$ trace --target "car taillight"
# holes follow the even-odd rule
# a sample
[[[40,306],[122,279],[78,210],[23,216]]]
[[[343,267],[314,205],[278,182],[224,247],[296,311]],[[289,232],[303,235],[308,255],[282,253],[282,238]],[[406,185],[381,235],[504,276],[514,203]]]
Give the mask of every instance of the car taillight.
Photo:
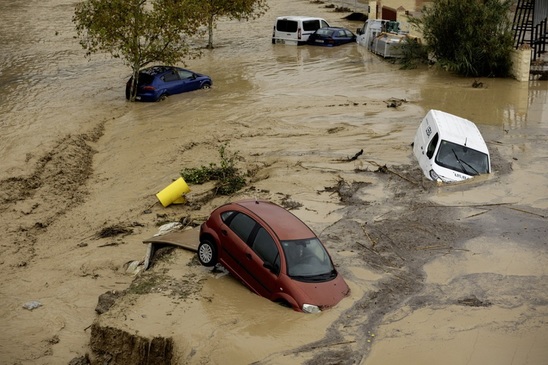
[[[298,28],[298,33],[297,31],[298,39],[300,39],[302,38],[302,32],[300,28]]]
[[[146,86],[145,86],[142,88],[143,90],[152,91],[156,90],[155,87],[154,87],[150,85]]]

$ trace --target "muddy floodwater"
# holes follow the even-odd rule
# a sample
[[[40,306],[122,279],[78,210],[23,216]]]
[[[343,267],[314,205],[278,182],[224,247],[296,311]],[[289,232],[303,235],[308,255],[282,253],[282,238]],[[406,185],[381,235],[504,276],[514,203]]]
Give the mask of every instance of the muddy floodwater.
[[[431,67],[405,71],[353,43],[335,48],[272,45],[271,28],[277,15],[311,14],[353,30],[361,26],[317,2],[274,0],[265,16],[253,21],[222,20],[215,31],[215,47],[198,59],[185,61],[188,68],[212,76],[213,89],[172,96],[160,103],[128,103],[123,94],[130,70],[105,54],[85,59],[71,22],[75,2],[66,0],[16,0],[3,3],[0,13],[0,155],[0,247],[0,364],[65,364],[90,352],[91,324],[149,337],[172,338],[175,345],[173,364],[417,364],[540,365],[548,363],[548,82],[484,78],[482,88],[472,88],[473,79],[457,77]],[[338,306],[314,316],[297,313],[255,295],[227,273],[201,267],[192,252],[173,249],[147,271],[137,276],[127,270],[127,262],[143,260],[147,246],[141,242],[157,233],[160,225],[183,219],[202,222],[217,205],[242,197],[270,199],[289,208],[320,236],[352,291]],[[493,173],[462,183],[441,186],[424,178],[412,154],[411,145],[418,124],[429,109],[438,109],[470,119],[478,125],[491,153]],[[180,176],[181,169],[218,163],[221,146],[238,155],[237,166],[247,173],[248,185],[234,196],[204,199],[212,185],[192,185],[187,204],[162,207],[154,195]],[[148,290],[126,294],[105,315],[94,312],[99,296],[108,291],[122,291],[148,281]],[[359,11],[364,10],[363,2],[333,1]],[[194,40],[197,47],[207,44],[206,38]],[[389,107],[393,97],[402,105]]]

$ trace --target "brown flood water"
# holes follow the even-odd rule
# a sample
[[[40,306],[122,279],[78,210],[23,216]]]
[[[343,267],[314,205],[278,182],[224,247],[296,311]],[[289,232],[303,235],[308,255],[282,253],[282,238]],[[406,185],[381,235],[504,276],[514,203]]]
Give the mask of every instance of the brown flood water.
[[[176,252],[166,272],[196,289],[185,300],[158,293],[140,297],[107,313],[104,320],[146,336],[172,336],[177,342],[179,364],[246,364],[344,363],[379,364],[548,364],[547,218],[548,214],[548,82],[542,81],[518,82],[514,80],[482,79],[484,89],[471,88],[473,80],[453,76],[434,69],[402,70],[353,44],[331,49],[272,45],[270,39],[274,18],[288,14],[311,14],[354,30],[361,24],[340,19],[343,15],[307,1],[273,0],[265,17],[249,22],[221,21],[215,34],[217,48],[186,64],[189,68],[213,76],[214,88],[172,97],[161,103],[127,103],[123,94],[130,70],[104,54],[85,60],[72,26],[73,0],[15,0],[3,5],[0,15],[0,83],[5,91],[0,95],[0,226],[5,233],[0,242],[0,323],[0,364],[63,364],[88,352],[89,330],[98,296],[108,290],[125,290],[134,277],[123,270],[124,263],[144,257],[143,240],[156,233],[159,222],[189,215],[198,220],[229,198],[217,198],[196,210],[177,205],[163,209],[153,195],[176,178],[183,167],[198,167],[218,159],[218,147],[225,142],[243,158],[242,167],[257,171],[251,189],[236,197],[264,197],[278,201],[286,195],[303,206],[293,212],[322,236],[353,292],[335,308],[316,316],[306,316],[280,307],[254,295],[228,275],[215,274],[192,262],[191,252]],[[426,193],[370,172],[377,168],[368,161],[411,172],[420,181],[409,146],[421,118],[433,107],[476,121],[493,154],[494,174],[469,183],[429,187]],[[375,266],[361,256],[366,240],[360,227],[379,227],[388,217],[404,216],[415,195],[421,202],[460,208],[446,220],[421,229],[442,237],[436,230],[453,230],[455,241],[417,241],[415,251],[433,255],[411,271],[412,259],[398,269]],[[341,179],[363,183],[352,204],[343,204],[325,189]],[[412,291],[382,297],[399,273],[420,276]],[[131,235],[97,240],[96,232],[115,223],[133,228]],[[463,306],[457,301],[474,295],[490,306]],[[398,109],[385,107],[389,97],[407,100]],[[24,303],[37,299],[43,306],[32,311],[21,308]],[[351,164],[339,162],[363,149],[364,156]],[[198,198],[205,187],[193,186],[189,199]],[[458,250],[434,251],[440,243],[455,246]],[[353,1],[331,3],[353,6]]]

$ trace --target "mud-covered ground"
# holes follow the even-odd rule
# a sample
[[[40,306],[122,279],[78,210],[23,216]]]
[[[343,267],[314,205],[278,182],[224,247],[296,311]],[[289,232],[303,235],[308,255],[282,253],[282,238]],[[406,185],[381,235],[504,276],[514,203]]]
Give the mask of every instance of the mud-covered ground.
[[[73,35],[71,1],[57,0],[49,3],[14,1],[0,13],[0,44],[4,45],[0,78],[6,90],[1,99],[0,227],[4,233],[0,245],[0,316],[4,329],[0,335],[0,362],[7,364],[62,364],[85,357],[136,364],[140,356],[131,345],[148,346],[142,339],[161,338],[157,344],[181,364],[480,364],[545,364],[548,358],[547,229],[548,205],[546,164],[548,87],[543,82],[484,79],[485,88],[471,88],[473,80],[454,77],[434,69],[402,70],[355,45],[326,49],[318,47],[278,47],[269,42],[273,19],[281,14],[311,13],[353,29],[358,26],[321,4],[304,1],[276,1],[264,17],[244,25],[260,37],[241,39],[242,23],[224,20],[216,30],[218,47],[186,66],[213,76],[213,89],[171,97],[165,103],[127,103],[122,91],[130,71],[104,55],[86,61]],[[193,253],[180,249],[161,249],[150,269],[135,276],[130,263],[144,259],[147,246],[141,242],[157,233],[165,222],[201,223],[215,206],[240,197],[267,198],[285,206],[318,232],[353,291],[339,305],[318,315],[303,315],[256,296],[229,275],[200,266]],[[493,174],[458,184],[438,185],[425,179],[415,163],[410,146],[418,123],[430,107],[467,117],[478,124],[492,155]],[[232,197],[210,196],[212,185],[192,185],[187,204],[162,207],[154,195],[178,177],[183,168],[218,163],[221,145],[239,155],[237,166],[247,174],[247,186]],[[103,315],[95,312],[99,296],[106,293],[119,298]],[[398,107],[386,107],[391,97],[405,101]],[[127,338],[127,347],[118,345],[113,338]],[[31,7],[35,16],[31,23],[25,15]],[[17,32],[23,19],[27,32]],[[92,347],[109,353],[92,353]]]
[[[378,336],[379,328],[388,323],[397,322],[417,311],[427,309],[443,312],[453,310],[476,313],[494,308],[517,309],[525,304],[545,306],[547,284],[543,277],[526,277],[503,274],[494,271],[446,273],[442,268],[438,273],[451,278],[448,283],[429,282],[425,266],[446,259],[462,261],[481,253],[466,243],[476,240],[497,242],[512,240],[539,252],[545,252],[546,212],[504,203],[498,204],[481,203],[446,206],[434,203],[428,199],[440,186],[423,178],[420,171],[412,165],[357,168],[346,179],[338,175],[331,185],[317,191],[317,195],[332,202],[337,201],[339,217],[321,231],[321,237],[335,257],[339,269],[351,283],[353,295],[331,311],[338,312],[326,328],[314,328],[320,331],[312,340],[298,341],[288,348],[279,348],[256,338],[246,339],[259,348],[254,353],[223,351],[227,345],[245,347],[238,339],[216,331],[244,331],[254,321],[259,321],[267,309],[276,317],[287,315],[287,309],[264,303],[243,304],[246,313],[254,304],[262,304],[259,314],[253,311],[250,319],[240,319],[242,308],[230,308],[243,303],[234,297],[248,290],[235,283],[238,294],[229,295],[227,303],[224,291],[207,290],[212,280],[228,280],[221,271],[202,268],[194,255],[174,248],[162,248],[155,259],[153,267],[139,276],[112,309],[96,322],[97,327],[108,328],[113,324],[132,333],[141,334],[142,326],[134,323],[136,317],[120,319],[130,308],[146,317],[154,310],[157,316],[176,317],[170,325],[162,320],[162,335],[174,333],[174,357],[177,363],[222,363],[226,358],[229,363],[277,364],[281,363],[330,364],[366,363],[374,342],[384,340]],[[190,320],[191,330],[186,329],[187,311],[194,313],[201,306],[212,306],[229,314],[215,318],[218,328],[205,323],[207,336],[215,345],[204,345],[193,337],[204,335],[201,321]],[[498,317],[494,330],[519,334],[526,323],[531,323],[543,334],[544,315],[521,313],[523,323],[509,323]],[[306,208],[287,195],[251,188],[242,196],[268,197],[293,210],[297,214]],[[118,351],[116,343],[107,343],[113,334],[103,339],[103,330],[96,329],[98,339],[92,346],[107,352],[101,356],[120,358],[128,354]],[[543,349],[533,345],[518,356],[520,363],[542,363],[545,354]],[[493,162],[500,176],[511,173],[511,164],[503,160],[497,149],[493,149]],[[452,186],[456,191],[494,182],[482,181]],[[493,326],[489,314],[474,326]],[[371,189],[383,191],[382,198],[368,199]],[[484,363],[495,363],[508,354],[496,355]],[[276,324],[270,330],[288,335]],[[460,363],[461,358],[449,358],[448,363]],[[434,351],[451,354],[450,350],[442,348]],[[166,308],[162,297],[173,302]],[[186,222],[188,216],[184,215],[179,221]],[[434,360],[431,354],[423,359]],[[384,363],[382,354],[377,361]],[[154,305],[147,303],[152,297]],[[307,324],[314,326],[315,319]],[[176,340],[181,335],[186,340]]]

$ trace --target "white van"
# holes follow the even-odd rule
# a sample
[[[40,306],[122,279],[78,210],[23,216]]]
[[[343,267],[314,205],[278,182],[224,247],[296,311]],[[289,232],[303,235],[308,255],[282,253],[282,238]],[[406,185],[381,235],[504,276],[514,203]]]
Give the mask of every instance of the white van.
[[[416,133],[413,145],[413,152],[426,177],[434,181],[449,182],[461,181],[482,174],[491,173],[490,156],[486,144],[477,126],[472,121],[438,110],[430,110],[420,124]]]
[[[277,18],[273,28],[272,43],[275,44],[302,45],[306,43],[310,35],[316,31],[317,29],[330,26],[326,20],[322,18],[303,16],[284,16]]]
[[[356,42],[360,45],[365,47],[374,53],[385,58],[403,58],[403,52],[402,45],[408,36],[409,32],[408,30],[409,26],[408,24],[405,25],[400,22],[380,19],[368,19],[361,28],[357,28],[357,35]],[[408,28],[404,31],[402,27]]]

